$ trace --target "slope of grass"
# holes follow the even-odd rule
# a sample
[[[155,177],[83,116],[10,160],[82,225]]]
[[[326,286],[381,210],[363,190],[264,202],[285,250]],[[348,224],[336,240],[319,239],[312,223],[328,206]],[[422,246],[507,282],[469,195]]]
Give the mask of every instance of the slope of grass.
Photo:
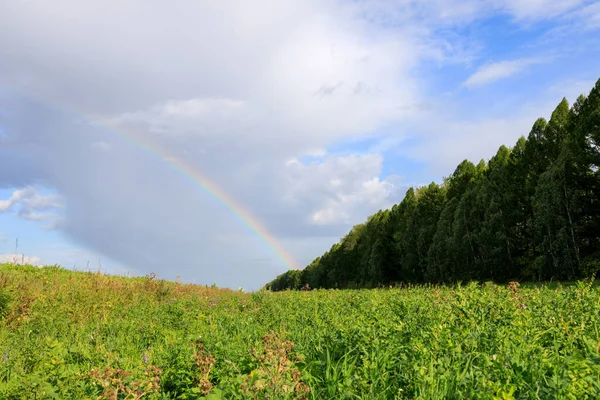
[[[405,399],[583,399],[600,397],[600,290],[587,281],[568,286],[469,285],[456,287],[416,287],[363,291],[259,292],[251,294],[144,278],[111,277],[93,273],[75,273],[58,268],[0,265],[0,399],[82,398],[159,399],[227,398]]]

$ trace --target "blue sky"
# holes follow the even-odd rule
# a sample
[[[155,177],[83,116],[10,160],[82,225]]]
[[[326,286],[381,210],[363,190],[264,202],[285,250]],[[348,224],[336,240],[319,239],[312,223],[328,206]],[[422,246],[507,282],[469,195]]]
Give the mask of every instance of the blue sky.
[[[0,248],[3,254],[15,253],[16,238],[28,238],[25,242],[21,241],[18,251],[29,255],[34,250],[47,249],[49,245],[64,242],[64,239],[58,230],[40,229],[39,224],[33,221],[26,220],[15,213],[5,212],[0,215],[0,219],[3,232],[3,239],[0,243]],[[0,197],[4,200],[10,198],[14,192],[13,188],[0,189]],[[48,191],[40,188],[40,195],[48,195]]]
[[[0,258],[12,260],[17,237],[21,253],[34,263],[50,264],[142,275],[153,272],[164,278],[254,290],[287,268],[226,210],[155,157],[119,139],[119,135],[160,147],[211,179],[259,219],[301,267],[309,263],[370,214],[399,202],[408,187],[442,181],[462,159],[489,159],[501,144],[512,145],[540,117],[548,117],[564,95],[571,103],[579,94],[588,92],[600,75],[600,3],[584,0],[553,1],[547,0],[306,1],[302,2],[263,0],[249,4],[225,1],[211,4],[190,1],[133,3],[60,0],[50,9],[41,2],[9,3],[0,17],[0,36],[13,38],[0,45]]]

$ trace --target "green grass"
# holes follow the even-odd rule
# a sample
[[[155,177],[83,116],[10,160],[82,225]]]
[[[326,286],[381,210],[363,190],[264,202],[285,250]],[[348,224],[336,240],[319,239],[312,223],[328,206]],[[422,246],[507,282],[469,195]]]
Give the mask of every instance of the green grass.
[[[0,399],[102,398],[187,399],[199,398],[226,399],[268,398],[361,399],[580,399],[600,397],[600,289],[587,281],[564,286],[471,284],[455,287],[414,287],[378,290],[245,293],[143,278],[112,277],[93,273],[78,273],[55,268],[0,265]]]

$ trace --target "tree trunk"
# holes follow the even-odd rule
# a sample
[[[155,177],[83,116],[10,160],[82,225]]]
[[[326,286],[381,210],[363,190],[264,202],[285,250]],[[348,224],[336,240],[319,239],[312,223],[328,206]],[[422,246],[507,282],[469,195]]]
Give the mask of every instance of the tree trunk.
[[[570,210],[568,204],[567,199],[568,199],[567,195],[566,182],[565,176],[563,176],[564,201],[563,200],[569,221],[571,236],[573,244],[577,262],[578,268],[580,265],[579,250],[575,238],[574,229]],[[572,266],[573,277],[575,276],[575,272]]]

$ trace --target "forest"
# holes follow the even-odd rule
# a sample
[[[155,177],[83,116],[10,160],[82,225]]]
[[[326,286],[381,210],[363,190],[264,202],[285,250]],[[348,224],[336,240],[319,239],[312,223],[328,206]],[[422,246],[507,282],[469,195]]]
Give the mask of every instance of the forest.
[[[581,94],[571,106],[564,97],[548,119],[539,118],[533,125],[527,137],[521,136],[513,147],[501,146],[492,158],[475,164],[465,159],[440,185],[434,182],[424,187],[410,188],[401,202],[390,209],[377,212],[363,223],[356,226],[327,252],[316,259],[304,269],[286,271],[264,286],[271,291],[323,288],[366,288],[409,283],[445,283],[473,281],[507,282],[513,280],[537,281],[556,280],[572,280],[594,275],[600,268],[600,117],[600,78],[588,96]]]

